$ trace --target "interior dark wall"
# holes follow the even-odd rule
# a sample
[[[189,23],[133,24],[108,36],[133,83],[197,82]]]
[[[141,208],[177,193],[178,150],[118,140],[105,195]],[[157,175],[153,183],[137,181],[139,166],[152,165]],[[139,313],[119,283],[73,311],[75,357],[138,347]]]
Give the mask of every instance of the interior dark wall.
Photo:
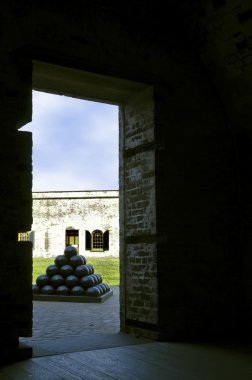
[[[252,71],[251,58],[252,18],[251,5],[245,2],[237,1],[233,3],[221,1],[211,3],[202,19],[201,28],[204,32],[203,44],[200,49],[201,58],[218,93],[222,107],[226,116],[232,142],[232,156],[235,184],[234,189],[236,201],[230,206],[232,217],[229,251],[231,256],[231,263],[230,270],[240,285],[240,291],[237,296],[238,300],[236,304],[232,309],[236,311],[242,310],[241,318],[237,323],[241,329],[240,337],[251,338],[251,329],[248,321],[251,317],[251,297],[252,293],[251,274],[252,269],[251,254],[251,196],[252,192],[251,181],[251,154],[252,148],[251,131],[252,115],[251,110],[252,88],[251,75]],[[235,286],[235,290],[239,287]]]
[[[14,0],[1,2],[1,60],[0,64],[1,100],[1,173],[9,173],[1,182],[1,221],[2,273],[8,274],[11,283],[6,286],[6,276],[2,275],[0,290],[2,338],[9,342],[10,350],[18,345],[18,337],[24,333],[24,304],[30,310],[26,317],[26,334],[31,334],[31,295],[23,296],[24,302],[20,307],[17,290],[20,280],[26,281],[31,273],[31,259],[26,264],[27,272],[23,272],[24,262],[17,260],[16,235],[20,228],[29,230],[31,222],[31,166],[31,142],[27,135],[20,150],[17,144],[18,128],[31,120],[32,61],[36,60],[120,79],[135,81],[149,88],[148,103],[139,95],[140,103],[130,99],[120,101],[123,131],[120,140],[128,139],[121,153],[121,183],[124,187],[121,209],[129,200],[130,185],[136,184],[140,202],[147,202],[146,211],[139,216],[139,226],[128,223],[135,210],[129,206],[121,220],[124,231],[125,249],[121,263],[123,276],[122,289],[125,296],[121,301],[123,330],[145,334],[149,329],[158,339],[228,339],[232,330],[232,337],[251,339],[250,321],[252,314],[251,205],[251,113],[252,77],[251,44],[252,35],[251,10],[246,1],[236,0],[232,2],[218,1],[169,1],[169,11],[164,11],[162,2],[142,1],[75,1],[74,5],[66,1]],[[135,182],[129,178],[133,169],[138,171]],[[142,303],[132,299],[136,296],[146,300]],[[134,280],[130,293],[126,284]],[[149,287],[139,285],[143,279]],[[13,262],[18,262],[18,271]]]
[[[160,323],[168,339],[183,339],[188,338],[193,340],[228,339],[233,330],[239,329],[243,312],[241,308],[243,288],[242,272],[244,253],[241,244],[240,230],[242,217],[237,205],[239,201],[239,188],[236,167],[235,147],[231,130],[219,97],[202,63],[188,52],[184,59],[190,69],[190,76],[181,67],[177,67],[172,95],[163,97],[164,88],[157,89],[156,95],[159,100],[156,110],[158,120],[156,134],[163,145],[156,155],[157,224],[158,231],[163,240],[159,243],[158,256],[158,274]]]

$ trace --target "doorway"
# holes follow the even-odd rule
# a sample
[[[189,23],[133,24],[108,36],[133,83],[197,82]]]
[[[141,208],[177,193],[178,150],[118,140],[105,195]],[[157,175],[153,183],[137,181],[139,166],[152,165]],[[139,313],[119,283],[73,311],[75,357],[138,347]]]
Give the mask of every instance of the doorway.
[[[137,298],[141,297],[142,280],[145,276],[146,270],[152,269],[152,277],[145,278],[146,283],[150,281],[150,286],[155,289],[156,266],[149,267],[144,265],[136,267],[134,263],[138,255],[148,257],[148,263],[156,262],[156,240],[145,242],[150,232],[155,237],[155,214],[156,210],[155,197],[155,154],[156,144],[154,138],[154,121],[153,90],[151,86],[144,84],[63,67],[35,61],[33,67],[33,86],[35,90],[47,92],[110,104],[119,105],[119,184],[120,196],[119,203],[120,227],[120,331],[126,332],[134,331],[143,325],[143,329],[157,323],[156,291],[146,298],[142,307],[142,298],[140,303]],[[149,306],[152,310],[151,315],[145,312]],[[141,226],[140,230],[134,220]],[[147,218],[145,211],[147,207],[148,211]],[[139,215],[136,219],[135,210]],[[132,254],[135,258],[131,259]]]
[[[46,274],[46,268],[54,263],[56,254],[63,254],[65,246],[76,246],[78,253],[84,255],[90,265],[94,259],[106,261],[106,257],[87,257],[89,252],[85,249],[85,231],[93,225],[97,228],[103,228],[105,236],[109,224],[111,237],[116,240],[119,248],[119,228],[114,229],[115,221],[109,220],[106,209],[108,200],[116,197],[108,197],[107,193],[111,193],[109,186],[112,181],[117,188],[112,191],[118,193],[118,107],[109,105],[112,115],[109,119],[109,111],[98,118],[97,113],[102,109],[107,108],[105,104],[92,103],[79,100],[78,105],[74,107],[75,99],[35,91],[36,100],[33,104],[33,122],[30,126],[26,126],[21,130],[30,130],[34,134],[33,149],[33,159],[35,167],[33,174],[35,192],[33,192],[33,221],[32,230],[35,237],[33,267],[36,271],[38,258],[44,267],[40,274]],[[111,286],[113,293],[113,300],[109,300],[103,305],[96,304],[89,305],[70,303],[58,303],[54,306],[51,302],[33,301],[33,337],[22,341],[33,346],[34,356],[46,355],[47,352],[54,353],[80,348],[84,341],[83,336],[88,336],[90,341],[100,332],[108,334],[119,332],[119,284],[112,284],[104,278],[109,274],[98,271],[104,282]],[[103,130],[108,124],[110,120],[110,130],[114,129],[113,133],[114,141],[109,140],[109,130],[105,139]],[[112,171],[108,171],[106,166],[117,167],[117,178],[109,181]],[[107,182],[103,183],[101,179],[102,175],[100,168],[104,164]],[[50,111],[54,104],[59,120]],[[89,121],[87,116],[74,115],[78,112],[89,113]],[[107,249],[91,249],[95,252],[105,253]],[[37,112],[37,107],[44,107],[42,114]],[[99,147],[101,143],[107,145],[102,152]],[[117,257],[112,257],[118,262],[119,253],[117,248]],[[64,129],[71,129],[71,133],[65,133]],[[51,129],[56,128],[57,137]],[[74,123],[80,123],[79,127],[74,127]],[[114,162],[108,162],[109,158],[114,158]],[[50,129],[48,133],[43,133],[46,128]],[[69,227],[70,223],[79,228]],[[45,173],[47,163],[49,173]],[[95,188],[90,188],[92,180]],[[33,275],[33,285],[37,279]],[[89,162],[85,162],[88,155],[90,158]],[[101,125],[101,119],[107,120]],[[58,146],[61,138],[62,147]],[[48,112],[49,118],[43,115]],[[59,105],[63,98],[63,106]],[[114,114],[117,113],[116,124]],[[84,147],[84,139],[88,141]],[[116,224],[119,225],[118,214]],[[38,121],[38,115],[43,119]],[[106,147],[109,152],[106,157]],[[49,111],[46,106],[50,103]],[[94,208],[96,213],[91,214]],[[97,145],[93,143],[92,136]],[[42,259],[46,259],[44,265]],[[70,101],[70,105],[65,104]]]

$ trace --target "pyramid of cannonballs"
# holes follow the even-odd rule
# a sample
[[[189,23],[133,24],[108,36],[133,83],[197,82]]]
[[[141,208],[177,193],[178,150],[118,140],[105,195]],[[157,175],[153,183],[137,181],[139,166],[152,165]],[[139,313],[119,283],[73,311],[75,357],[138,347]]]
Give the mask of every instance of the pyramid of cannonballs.
[[[73,246],[67,246],[64,251],[64,255],[58,255],[55,259],[53,264],[48,266],[46,270],[46,274],[42,274],[37,277],[36,282],[33,286],[33,294],[58,295],[84,296],[99,297],[109,292],[110,288],[107,284],[102,282],[102,278],[99,274],[95,274],[93,266],[86,263],[86,259],[84,256],[77,254],[77,249]]]

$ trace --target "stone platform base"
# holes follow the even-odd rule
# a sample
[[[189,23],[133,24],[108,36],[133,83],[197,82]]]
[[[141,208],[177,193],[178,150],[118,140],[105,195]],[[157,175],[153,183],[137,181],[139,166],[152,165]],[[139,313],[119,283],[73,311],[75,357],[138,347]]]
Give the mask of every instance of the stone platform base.
[[[98,297],[78,296],[67,296],[51,295],[33,294],[33,300],[36,301],[42,301],[63,302],[67,302],[88,303],[102,303],[112,296],[114,291],[110,290],[109,292],[103,295]]]

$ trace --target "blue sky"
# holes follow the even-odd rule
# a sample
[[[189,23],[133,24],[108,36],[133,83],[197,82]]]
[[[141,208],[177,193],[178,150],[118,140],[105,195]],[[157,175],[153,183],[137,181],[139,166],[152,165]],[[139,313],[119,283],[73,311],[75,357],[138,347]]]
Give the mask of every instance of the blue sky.
[[[21,130],[31,131],[33,136],[33,191],[101,190],[118,189],[118,170],[119,166],[118,159],[118,107],[111,105],[77,99],[35,91],[33,91],[33,121],[25,126]]]

